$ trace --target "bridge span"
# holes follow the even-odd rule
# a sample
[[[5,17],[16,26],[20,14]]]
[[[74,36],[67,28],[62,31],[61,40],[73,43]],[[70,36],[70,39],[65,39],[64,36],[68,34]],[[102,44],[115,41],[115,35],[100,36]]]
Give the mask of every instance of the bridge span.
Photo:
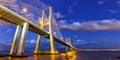
[[[38,52],[39,48],[40,40],[41,36],[44,37],[49,38],[50,39],[50,43],[51,51],[48,53],[59,53],[55,50],[54,45],[54,41],[58,42],[73,49],[76,49],[70,44],[65,42],[59,38],[58,38],[52,34],[52,25],[51,27],[52,19],[52,9],[50,6],[49,21],[48,23],[49,27],[49,32],[47,32],[42,28],[35,24],[31,21],[21,16],[5,7],[1,5],[0,6],[0,20],[2,20],[13,24],[17,26],[15,34],[12,45],[10,53],[11,55],[14,54],[15,54],[15,52],[17,49],[16,50],[17,47],[14,45],[18,44],[18,38],[20,35],[20,30],[22,27],[22,32],[20,40],[20,43],[18,48],[18,52],[17,54],[20,55],[24,53],[24,48],[25,44],[26,36],[28,30],[37,34],[38,34],[38,42],[37,40],[38,44],[38,47],[36,43],[37,48],[36,46],[37,51],[34,53],[38,53],[39,51]],[[43,18],[41,19],[44,19],[44,10],[42,16]]]

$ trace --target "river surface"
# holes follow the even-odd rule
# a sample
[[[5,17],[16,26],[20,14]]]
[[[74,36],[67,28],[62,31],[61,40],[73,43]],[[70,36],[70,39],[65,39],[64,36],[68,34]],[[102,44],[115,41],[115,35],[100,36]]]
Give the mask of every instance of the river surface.
[[[14,57],[15,58],[4,57],[0,57],[0,60],[120,60],[120,52],[102,52],[104,51],[100,52],[92,52],[94,51],[90,52],[81,52],[77,51],[79,52],[72,52],[64,53],[57,55],[34,55],[36,54],[32,55],[27,56],[29,57],[16,58]]]

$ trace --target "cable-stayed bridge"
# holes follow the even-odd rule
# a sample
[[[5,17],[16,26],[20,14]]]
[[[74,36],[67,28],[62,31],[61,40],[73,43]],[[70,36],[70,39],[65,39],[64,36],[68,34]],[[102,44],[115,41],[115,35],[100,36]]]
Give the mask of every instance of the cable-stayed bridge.
[[[34,53],[39,53],[37,54],[41,53],[54,54],[58,54],[59,52],[55,49],[54,42],[55,41],[68,47],[73,49],[77,49],[75,48],[71,45],[71,43],[69,39],[65,42],[64,43],[63,39],[60,39],[63,37],[57,37],[56,34],[53,33],[60,32],[60,31],[55,31],[53,30],[55,25],[54,25],[55,23],[52,12],[52,7],[49,8],[49,17],[47,23],[45,20],[45,12],[43,9],[42,13],[42,17],[40,22],[40,26],[37,25],[28,19],[27,19],[16,13],[5,7],[1,5],[0,6],[0,20],[2,20],[8,22],[17,26],[15,34],[13,40],[12,47],[11,45],[10,55],[15,55],[13,54],[22,55],[24,53],[24,49],[26,42],[25,44],[26,39],[26,35],[28,31],[31,31],[37,34],[38,36],[38,41],[37,39],[36,47]],[[40,51],[39,47],[40,49],[41,38],[43,37],[48,38],[50,41],[50,51],[45,51],[47,52]],[[18,40],[18,38],[20,37],[20,42],[18,48],[17,46],[19,38]],[[47,31],[44,29],[47,25],[48,28]],[[21,28],[22,30],[21,36],[20,36]],[[57,29],[59,30],[59,28],[55,28]],[[17,52],[16,54],[16,50],[18,50]],[[25,9],[24,11],[26,11]]]

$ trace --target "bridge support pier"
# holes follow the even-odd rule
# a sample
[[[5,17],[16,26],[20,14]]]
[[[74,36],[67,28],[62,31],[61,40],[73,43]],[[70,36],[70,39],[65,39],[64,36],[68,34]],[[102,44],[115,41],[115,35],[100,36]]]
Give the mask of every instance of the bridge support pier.
[[[58,54],[59,52],[55,49],[53,36],[51,32],[50,35],[50,54]]]
[[[24,53],[24,49],[26,40],[26,36],[28,31],[29,24],[28,23],[24,23],[22,31],[22,35],[21,36],[19,45],[17,55],[22,55]]]
[[[20,35],[21,27],[22,26],[18,25],[17,26],[14,38],[12,44],[10,52],[10,55],[12,55],[16,53],[16,51],[18,44],[17,46],[18,42],[18,39]]]
[[[42,36],[38,35],[38,39],[36,45],[36,47],[34,53],[39,53],[41,40],[42,38]]]

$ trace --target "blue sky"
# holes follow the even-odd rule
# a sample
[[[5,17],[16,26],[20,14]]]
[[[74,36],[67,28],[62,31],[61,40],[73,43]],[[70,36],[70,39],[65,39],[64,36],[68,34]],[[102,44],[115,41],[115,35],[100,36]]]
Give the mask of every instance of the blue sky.
[[[119,26],[119,22],[120,16],[119,18],[120,12],[120,0],[91,0],[93,1],[89,0],[43,0],[41,1],[48,5],[53,7],[54,11],[55,12],[56,12],[60,13],[62,17],[61,18],[57,18],[57,22],[58,20],[61,26],[60,27],[63,33],[63,36],[71,37],[72,41],[76,40],[80,40],[79,41],[78,44],[76,41],[75,43],[79,45],[76,46],[79,46],[83,44],[83,45],[85,44],[87,48],[90,48],[91,44],[92,45],[98,45],[98,49],[99,48],[118,48],[120,47],[119,44],[120,43],[119,40],[120,40],[119,35],[120,31]],[[67,34],[64,33],[67,31]],[[96,48],[97,46],[94,46]],[[89,43],[90,45],[88,45]],[[93,46],[91,47],[93,48]]]
[[[120,8],[119,3],[120,3],[119,0],[91,0],[93,1],[87,0],[70,0],[72,1],[66,0],[41,0],[48,5],[53,7],[54,9],[55,7],[54,12],[59,12],[65,16],[65,19],[74,20],[86,20],[84,21],[89,20],[94,20],[105,19],[109,19],[118,18],[119,20],[119,8],[120,10],[119,6]]]
[[[120,27],[120,0],[83,0],[34,0],[36,1],[30,0],[29,1],[25,0],[19,1],[15,0],[11,0],[11,3],[7,4],[5,4],[9,2],[0,0],[1,1],[2,1],[0,4],[3,5],[4,5],[11,9],[17,13],[32,21],[37,24],[38,24],[38,21],[41,17],[41,10],[44,9],[48,12],[48,7],[51,6],[52,6],[53,10],[53,14],[58,24],[63,37],[65,38],[63,39],[70,37],[71,40],[74,46],[80,48],[97,48],[103,49],[108,48],[113,49],[111,48],[118,49],[120,48]],[[14,36],[15,31],[16,27],[10,24],[6,23],[0,22],[0,41],[11,42]],[[37,35],[33,33],[29,32],[27,36],[27,43],[33,44],[34,47],[37,39]],[[49,42],[49,40],[43,39],[43,45]],[[28,11],[27,13],[21,12],[25,7]],[[47,14],[46,15],[47,17]],[[4,26],[6,27],[3,27]]]

